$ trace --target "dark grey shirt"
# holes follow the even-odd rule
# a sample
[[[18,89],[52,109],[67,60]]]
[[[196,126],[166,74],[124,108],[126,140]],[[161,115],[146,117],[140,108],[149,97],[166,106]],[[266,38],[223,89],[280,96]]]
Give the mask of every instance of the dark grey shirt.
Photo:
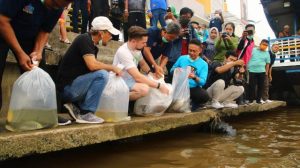
[[[146,0],[128,0],[128,11],[131,12],[139,12],[143,13],[145,12],[146,4]]]

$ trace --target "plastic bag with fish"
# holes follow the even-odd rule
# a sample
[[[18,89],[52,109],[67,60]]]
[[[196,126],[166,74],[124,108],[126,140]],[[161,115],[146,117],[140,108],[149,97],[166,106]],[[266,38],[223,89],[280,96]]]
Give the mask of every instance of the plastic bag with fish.
[[[11,131],[19,131],[32,130],[44,128],[48,128],[57,126],[57,111],[56,92],[55,85],[48,73],[36,66],[32,70],[24,73],[16,80],[13,86],[12,94],[10,102],[7,120],[6,128]]]
[[[134,107],[134,113],[140,116],[160,116],[164,114],[164,113],[170,105],[172,101],[172,95],[173,90],[171,84],[165,83],[164,79],[163,78],[156,80],[150,75],[149,74],[149,79],[156,81],[161,83],[161,85],[166,85],[166,86],[169,90],[169,95],[164,94],[159,91],[158,89],[154,88],[150,88],[148,95],[137,100]]]
[[[177,68],[174,71],[172,85],[174,91],[173,96],[173,100],[171,105],[169,109],[168,108],[168,112],[181,112],[179,113],[186,112],[191,112],[190,103],[190,96],[189,79],[188,77],[191,71],[191,68],[189,67],[185,68],[187,69]]]

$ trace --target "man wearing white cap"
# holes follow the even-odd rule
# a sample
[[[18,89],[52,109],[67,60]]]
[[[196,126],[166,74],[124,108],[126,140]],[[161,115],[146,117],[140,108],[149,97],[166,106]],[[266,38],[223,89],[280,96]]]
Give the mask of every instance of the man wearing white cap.
[[[92,23],[91,32],[79,35],[73,42],[65,54],[61,62],[58,72],[58,83],[57,85],[58,89],[62,94],[62,98],[65,103],[64,105],[68,110],[72,118],[74,118],[77,123],[102,123],[104,120],[94,115],[100,99],[103,90],[108,80],[108,71],[113,71],[119,76],[122,70],[114,66],[105,64],[101,62],[97,61],[96,57],[99,50],[97,46],[101,40],[103,45],[106,45],[111,38],[112,34],[116,35],[120,33],[119,30],[115,29],[108,18],[100,16],[95,18]]]

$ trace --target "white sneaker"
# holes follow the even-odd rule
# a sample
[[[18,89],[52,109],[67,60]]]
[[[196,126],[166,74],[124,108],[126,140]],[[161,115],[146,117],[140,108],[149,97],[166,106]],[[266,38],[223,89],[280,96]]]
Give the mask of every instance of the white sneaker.
[[[234,103],[227,103],[223,105],[225,106],[223,107],[228,108],[238,108],[238,105]]]
[[[103,123],[104,121],[104,119],[103,119],[99,117],[98,117],[92,113],[91,112],[86,114],[80,115],[78,115],[78,118],[76,120],[77,123],[85,123],[96,124]]]
[[[261,99],[260,102],[260,104],[265,104],[266,102],[265,101]]]
[[[216,109],[219,109],[225,107],[217,101],[216,101],[212,103],[211,106],[212,107]]]
[[[269,103],[273,102],[274,101],[268,99],[264,102]]]

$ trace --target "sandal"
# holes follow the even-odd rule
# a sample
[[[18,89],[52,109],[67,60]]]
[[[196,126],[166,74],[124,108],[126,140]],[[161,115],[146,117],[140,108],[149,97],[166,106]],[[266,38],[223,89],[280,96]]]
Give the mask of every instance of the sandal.
[[[60,39],[60,42],[68,44],[71,44],[71,42],[67,39],[64,40]]]

